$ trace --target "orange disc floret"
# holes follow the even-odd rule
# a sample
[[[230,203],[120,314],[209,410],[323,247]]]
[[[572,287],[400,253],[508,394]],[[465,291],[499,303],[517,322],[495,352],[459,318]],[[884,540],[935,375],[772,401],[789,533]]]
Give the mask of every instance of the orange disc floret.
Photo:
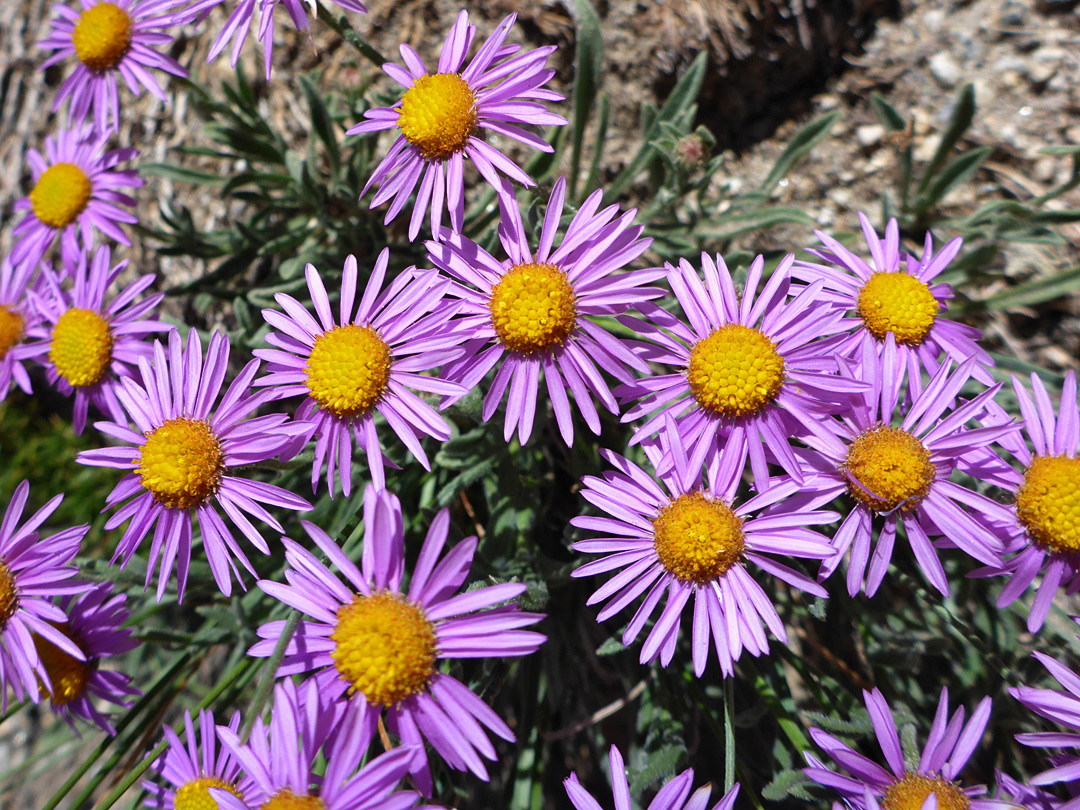
[[[727,504],[710,498],[700,491],[681,495],[662,509],[653,522],[654,546],[658,559],[667,571],[682,581],[700,584],[712,581],[722,576],[740,560],[745,548],[745,543],[741,520]]]
[[[493,326],[500,340],[509,350],[524,354],[533,354],[554,349],[564,344],[574,331],[576,324],[575,294],[573,288],[564,272],[554,265],[529,263],[512,266],[493,288],[488,306],[491,313]]]
[[[77,56],[86,67],[94,71],[103,71],[116,68],[131,47],[133,28],[133,20],[126,11],[113,3],[103,2],[84,10],[75,26],[72,39]]]
[[[423,689],[435,671],[437,653],[435,629],[420,607],[406,600],[399,594],[384,591],[367,596],[356,595],[351,602],[341,606],[337,613],[337,623],[330,637],[336,644],[331,654],[340,676],[350,684],[351,691],[360,692],[371,705],[391,706]]]
[[[441,73],[422,76],[405,92],[399,112],[398,125],[406,139],[429,161],[444,160],[457,152],[462,151],[477,127],[478,113],[475,95],[467,82],[458,74]]]

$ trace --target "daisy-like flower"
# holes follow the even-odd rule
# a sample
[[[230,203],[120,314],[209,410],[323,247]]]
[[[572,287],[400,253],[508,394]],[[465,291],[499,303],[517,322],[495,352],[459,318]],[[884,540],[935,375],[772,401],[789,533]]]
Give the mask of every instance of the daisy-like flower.
[[[987,516],[1000,520],[1009,516],[1007,507],[950,480],[961,456],[991,443],[1016,429],[1012,423],[968,429],[968,424],[979,418],[1000,387],[1000,383],[962,404],[956,397],[972,375],[978,360],[972,357],[953,371],[951,359],[943,362],[926,388],[920,391],[905,412],[898,407],[904,377],[892,337],[888,338],[879,366],[873,347],[862,347],[866,356],[856,372],[854,365],[840,361],[843,377],[852,378],[858,373],[872,388],[858,396],[842,419],[843,428],[838,435],[821,432],[805,439],[815,452],[800,455],[807,461],[806,476],[799,495],[815,506],[846,494],[854,506],[841,523],[833,540],[838,553],[823,564],[822,577],[832,574],[850,549],[847,576],[848,592],[853,596],[861,590],[872,597],[885,577],[900,524],[926,580],[943,595],[949,594],[949,585],[935,546],[956,547],[985,564],[999,565],[1003,539],[982,521]],[[875,524],[881,527],[874,547]]]
[[[467,336],[464,356],[444,368],[443,376],[471,390],[506,355],[484,400],[483,419],[491,419],[509,387],[509,399],[503,434],[508,442],[516,427],[520,444],[525,444],[532,432],[541,371],[563,440],[571,446],[574,431],[567,387],[592,433],[600,434],[600,420],[592,400],[594,396],[609,412],[618,413],[616,401],[600,373],[600,368],[624,383],[633,380],[626,366],[648,374],[648,366],[618,339],[589,318],[623,312],[633,304],[665,294],[661,288],[642,286],[663,276],[662,268],[624,273],[618,272],[648,249],[652,240],[641,238],[642,226],[632,225],[636,209],[619,216],[616,204],[600,210],[602,191],[594,192],[578,211],[556,249],[555,241],[565,202],[566,180],[557,180],[546,210],[537,253],[531,253],[512,185],[506,180],[498,197],[502,218],[498,233],[507,258],[500,262],[463,235],[449,235],[443,243],[428,242],[430,261],[463,283],[450,291],[462,300],[458,326]]]
[[[85,426],[90,402],[119,424],[125,422],[125,412],[115,394],[120,379],[131,376],[140,357],[149,357],[153,347],[142,339],[147,335],[172,329],[170,325],[157,321],[153,312],[165,295],[156,293],[137,301],[138,296],[155,282],[155,274],[144,275],[125,288],[106,306],[106,293],[129,263],[126,259],[110,269],[111,249],[104,245],[98,247],[91,260],[87,252],[80,248],[71,268],[74,284],[70,291],[63,288],[59,277],[48,269],[43,270],[42,296],[30,292],[30,298],[41,318],[41,322],[28,333],[38,340],[27,347],[27,352],[45,365],[48,378],[64,395],[75,395],[73,421],[75,433],[81,434]]]
[[[829,430],[821,414],[843,407],[848,396],[866,387],[860,382],[836,376],[832,360],[819,352],[813,340],[837,331],[839,314],[816,305],[820,282],[788,299],[792,256],[785,257],[759,293],[764,261],[760,256],[752,263],[741,301],[724,260],[701,254],[705,282],[684,258],[677,267],[666,265],[667,278],[690,325],[655,304],[638,305],[646,321],[625,314],[618,319],[655,345],[643,348],[643,358],[678,369],[673,373],[647,377],[622,386],[617,392],[624,402],[638,401],[621,417],[625,423],[652,414],[636,431],[630,444],[636,444],[657,432],[669,414],[676,417],[675,423],[695,467],[706,460],[712,468],[718,463],[720,446],[729,464],[737,461],[740,469],[749,458],[756,488],[763,493],[770,485],[769,457],[798,481],[802,471],[789,443],[791,438]]]
[[[199,714],[199,732],[195,731],[192,715],[186,711],[184,717],[186,743],[167,725],[162,729],[169,746],[164,755],[153,766],[159,777],[157,781],[144,781],[142,785],[149,795],[147,806],[159,810],[217,810],[220,806],[211,792],[211,788],[230,793],[242,799],[255,793],[252,779],[242,773],[240,763],[230,750],[219,744],[219,729],[236,733],[240,727],[240,713],[236,712],[227,726],[216,726],[213,712],[204,708]]]
[[[317,0],[227,0],[195,0],[176,16],[178,22],[187,23],[205,18],[211,9],[223,4],[233,6],[228,19],[222,27],[209,52],[207,62],[214,61],[232,41],[230,64],[235,67],[257,10],[259,14],[257,40],[263,44],[265,75],[268,82],[271,78],[274,37],[274,12],[279,4],[285,8],[295,28],[305,33],[310,27],[305,5],[310,6],[312,15],[317,13]],[[365,5],[357,0],[330,0],[343,9],[359,13],[367,12]]]
[[[82,11],[63,4],[54,5],[55,15],[49,35],[37,46],[57,52],[42,65],[44,69],[73,57],[77,58],[79,64],[58,90],[53,110],[58,111],[65,101],[69,101],[69,123],[74,126],[82,126],[92,109],[97,132],[116,131],[119,123],[118,74],[137,98],[144,87],[163,102],[169,99],[149,70],[155,69],[186,78],[187,72],[177,61],[155,49],[171,45],[173,37],[162,30],[175,24],[175,15],[167,13],[186,0],[80,0]]]
[[[72,253],[79,238],[85,250],[93,249],[95,230],[124,245],[132,244],[118,224],[137,222],[137,217],[117,205],[134,206],[134,199],[119,189],[142,187],[143,181],[134,170],[115,170],[119,163],[133,159],[139,153],[133,148],[104,151],[109,133],[98,133],[86,128],[60,131],[45,138],[45,155],[31,149],[27,156],[35,183],[29,195],[15,203],[15,210],[27,212],[12,232],[16,241],[9,260],[16,265],[26,262],[37,264],[59,233],[68,243]]]
[[[998,789],[998,798],[1010,803],[1009,810],[1059,810],[1064,804],[1060,799],[1038,788],[1023,784],[1001,771],[996,771],[996,778]],[[1069,810],[1075,810],[1075,806]]]
[[[315,670],[319,693],[332,699],[349,698],[370,740],[385,709],[389,728],[407,746],[422,747],[425,739],[451,767],[488,779],[482,759],[496,760],[496,752],[483,728],[509,741],[516,739],[507,724],[463,683],[437,669],[438,662],[445,659],[520,656],[532,653],[544,642],[544,635],[520,629],[542,620],[542,614],[522,612],[512,601],[527,589],[524,584],[506,583],[457,593],[467,577],[478,540],[472,536],[460,542],[439,562],[449,528],[449,510],[441,510],[430,526],[407,589],[403,591],[404,541],[400,502],[392,494],[369,485],[364,495],[364,541],[360,568],[353,564],[325,532],[305,521],[307,534],[347,579],[346,585],[303,546],[285,537],[288,584],[260,580],[261,589],[307,616],[288,643],[279,677]],[[249,653],[266,658],[274,653],[284,622],[271,622],[258,629],[261,640]],[[430,794],[432,783],[426,754],[420,753],[409,768],[422,792]]]
[[[219,729],[221,740],[232,752],[253,782],[252,789],[241,798],[231,791],[214,790],[220,810],[246,810],[256,806],[262,810],[404,810],[415,805],[420,796],[416,791],[395,791],[414,759],[423,756],[418,748],[403,745],[373,758],[357,771],[356,767],[368,750],[372,731],[355,706],[343,705],[327,698],[312,680],[298,689],[289,679],[275,686],[275,699],[269,727],[260,718],[255,721],[249,745],[243,745],[233,729]],[[320,748],[324,749],[326,761],[325,772],[317,774],[313,767]],[[325,743],[332,733],[332,744]]]
[[[409,389],[445,395],[462,394],[461,386],[421,374],[460,354],[461,336],[447,324],[454,311],[439,306],[450,283],[433,270],[421,272],[409,267],[382,291],[390,252],[382,250],[358,306],[355,302],[359,269],[355,257],[349,256],[345,263],[339,306],[339,323],[335,322],[328,295],[318,272],[310,263],[306,269],[307,284],[318,319],[292,297],[279,292],[274,298],[285,312],[263,310],[264,319],[279,332],[268,334],[267,340],[275,349],[255,350],[254,355],[267,361],[268,374],[255,384],[273,387],[273,397],[306,396],[294,419],[317,438],[311,485],[315,491],[325,464],[331,497],[335,488],[335,470],[347,497],[351,491],[352,440],[365,451],[373,481],[378,487],[385,487],[383,457],[375,427],[375,412],[381,414],[415,458],[427,469],[431,467],[419,439],[426,435],[445,442],[452,434],[448,423]]]
[[[31,380],[22,363],[34,354],[34,349],[26,341],[30,331],[37,325],[41,315],[30,305],[27,296],[38,265],[31,263],[13,266],[6,256],[0,262],[0,402],[5,399],[13,381],[27,394],[32,393]]]
[[[57,495],[25,522],[19,526],[29,493],[29,484],[24,480],[16,489],[0,524],[0,711],[6,711],[9,686],[19,700],[27,696],[36,704],[40,699],[40,684],[50,684],[48,672],[35,643],[35,634],[78,661],[85,661],[86,655],[81,648],[57,627],[67,620],[64,611],[51,601],[54,597],[81,593],[87,589],[85,582],[69,581],[78,574],[78,568],[72,564],[89,526],[85,525],[70,528],[45,538],[40,537],[38,530],[63,500],[64,495]]]
[[[1014,810],[1014,806],[1005,801],[982,798],[987,789],[982,785],[966,787],[957,780],[975,749],[985,729],[991,713],[991,701],[988,696],[981,701],[965,726],[965,710],[960,706],[950,719],[948,712],[948,690],[943,688],[936,714],[925,746],[917,763],[906,764],[896,724],[889,706],[879,689],[863,693],[877,739],[888,767],[884,767],[855,751],[832,735],[814,727],[809,731],[815,743],[851,775],[831,771],[811,756],[811,766],[803,771],[814,782],[837,791],[845,804],[833,803],[834,810],[845,806],[851,810],[918,810],[936,805],[926,803],[933,794],[938,810]]]
[[[111,735],[116,733],[108,717],[95,707],[94,700],[103,700],[122,708],[130,706],[129,696],[142,694],[131,686],[131,677],[121,672],[100,669],[100,661],[133,650],[139,643],[123,625],[128,620],[129,612],[125,606],[126,594],[112,594],[112,583],[104,582],[96,585],[79,597],[65,596],[58,605],[67,615],[67,621],[54,626],[84,652],[85,660],[75,658],[40,635],[34,634],[34,643],[48,678],[42,680],[41,695],[49,697],[54,711],[75,728],[71,718],[80,717],[95,724]]]
[[[1073,797],[1060,805],[1060,810],[1076,810],[1080,805],[1080,757],[1076,754],[1080,746],[1080,677],[1068,667],[1040,652],[1032,653],[1064,689],[1043,689],[1024,686],[1009,689],[1010,694],[1032,712],[1066,728],[1067,732],[1040,732],[1017,734],[1016,738],[1021,744],[1035,748],[1072,749],[1067,753],[1057,753],[1051,759],[1052,767],[1032,778],[1029,783],[1037,788],[1062,783]]]
[[[384,221],[388,224],[400,213],[419,183],[409,229],[410,242],[418,235],[425,210],[429,208],[432,237],[439,240],[444,206],[454,232],[461,231],[464,215],[464,160],[469,158],[486,181],[497,191],[504,176],[530,187],[536,185],[526,172],[485,141],[483,131],[503,136],[548,153],[554,148],[521,125],[566,125],[566,118],[547,111],[540,101],[563,101],[563,96],[543,87],[556,73],[545,64],[555,45],[516,55],[520,46],[503,44],[517,16],[513,13],[503,20],[466,67],[462,68],[476,32],[475,26],[469,25],[467,12],[462,10],[450,31],[442,49],[436,74],[429,74],[418,54],[405,43],[399,47],[406,67],[387,62],[382,69],[406,90],[403,99],[392,107],[366,110],[364,121],[347,130],[349,135],[399,128],[400,134],[361,192],[361,199],[374,184],[381,186],[371,202],[372,209],[392,199]]]
[[[1005,576],[1009,578],[997,601],[998,608],[1014,603],[1042,575],[1027,622],[1030,632],[1041,629],[1056,593],[1062,585],[1070,595],[1080,589],[1080,410],[1077,403],[1077,382],[1075,373],[1069,370],[1062,389],[1059,413],[1056,418],[1050,396],[1038,374],[1031,375],[1033,397],[1015,376],[1012,380],[1032,450],[1023,442],[1004,443],[1024,468],[1022,473],[1005,464],[1000,466],[996,483],[1012,493],[1012,504],[1004,516],[996,516],[997,524],[1007,537],[1005,548],[1006,559],[1002,564],[975,572],[975,576]]]
[[[177,566],[179,599],[183,597],[190,560],[194,519],[197,515],[204,546],[217,586],[230,596],[232,575],[242,582],[234,558],[255,577],[254,571],[219,513],[219,507],[261,553],[270,554],[268,545],[246,515],[252,515],[282,533],[281,525],[262,504],[296,510],[312,509],[307,501],[283,489],[263,482],[228,474],[231,469],[259,463],[277,456],[305,428],[286,424],[288,417],[282,413],[246,418],[270,397],[269,391],[250,396],[248,391],[260,363],[253,359],[232,382],[215,409],[229,361],[229,341],[220,331],[212,334],[204,365],[202,345],[195,329],[191,329],[185,349],[176,329],[168,337],[168,352],[155,340],[153,365],[139,357],[142,384],[125,377],[115,392],[137,430],[123,423],[98,422],[98,430],[129,445],[80,452],[78,462],[89,465],[131,470],[107,497],[107,508],[128,500],[106,523],[107,532],[129,521],[112,559],[126,565],[146,535],[154,528],[147,569],[147,586],[161,560],[157,592],[159,602],[171,577],[173,566]]]
[[[570,520],[573,526],[604,535],[574,543],[574,550],[606,555],[573,571],[576,578],[622,569],[588,599],[590,605],[607,600],[597,619],[606,620],[646,594],[622,636],[623,645],[629,645],[649,621],[666,592],[667,600],[641,649],[640,660],[644,665],[659,657],[665,667],[674,656],[683,609],[693,597],[692,652],[695,673],[699,676],[705,671],[711,638],[724,674],[729,675],[744,649],[756,657],[768,652],[765,627],[783,642],[787,637],[781,618],[750,572],[757,567],[814,596],[827,597],[827,591],[817,582],[766,555],[774,555],[821,560],[834,554],[827,538],[805,527],[836,522],[838,513],[791,507],[785,501],[799,489],[794,481],[780,482],[740,505],[734,502],[741,475],[741,463],[724,464],[708,476],[708,486],[702,486],[702,467],[690,462],[670,415],[663,436],[671,446],[649,441],[645,451],[654,467],[668,455],[672,471],[660,477],[663,487],[637,465],[608,450],[599,451],[614,468],[601,478],[583,477],[583,497],[611,517],[580,516]]]
[[[960,250],[963,240],[957,236],[935,255],[932,250],[932,236],[927,232],[922,259],[900,252],[897,219],[889,220],[884,240],[879,238],[868,218],[860,212],[859,218],[871,258],[869,263],[849,251],[827,233],[815,232],[825,248],[807,250],[826,264],[797,261],[792,270],[793,276],[809,283],[822,281],[825,286],[818,298],[846,313],[855,313],[842,321],[845,333],[828,342],[829,354],[835,351],[846,357],[861,358],[863,345],[873,347],[880,357],[887,337],[891,335],[895,343],[901,372],[905,370],[913,391],[924,369],[932,376],[945,355],[960,364],[972,356],[979,358],[973,377],[986,385],[993,385],[993,379],[986,369],[995,363],[978,342],[982,333],[977,329],[942,317],[954,292],[949,284],[931,284],[947,267]]]
[[[694,774],[693,769],[687,769],[670,780],[662,787],[646,810],[707,810],[713,787],[708,783],[690,794]],[[623,758],[618,749],[613,745],[609,752],[612,787],[612,797],[615,810],[631,810],[630,792]],[[578,810],[603,810],[603,806],[579,782],[575,772],[564,781],[564,786],[572,804]],[[737,782],[710,810],[731,810],[738,795],[740,786]]]

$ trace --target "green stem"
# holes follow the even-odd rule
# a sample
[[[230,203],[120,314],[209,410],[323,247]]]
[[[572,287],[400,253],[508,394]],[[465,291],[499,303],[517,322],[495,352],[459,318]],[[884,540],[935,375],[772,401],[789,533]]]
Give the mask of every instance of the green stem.
[[[724,785],[725,793],[732,789],[735,781],[735,750],[734,727],[734,701],[733,678],[729,677],[724,680],[725,697],[724,702],[724,722],[725,758]]]
[[[298,625],[301,615],[299,611],[292,609],[272,654],[270,658],[266,660],[262,679],[250,706],[240,736],[242,742],[246,742],[251,731],[256,718],[261,715],[262,709],[269,697],[276,679],[276,672],[285,654],[287,646]]]
[[[116,737],[107,737],[98,746],[80,765],[41,810],[54,810],[62,800],[82,778],[90,768],[109,748],[112,744],[135,720],[139,715],[149,707],[167,683],[171,682],[179,672],[189,664],[194,654],[191,650],[186,650],[178,656],[165,672],[155,682],[146,693],[116,724]]]
[[[163,740],[145,757],[118,783],[116,787],[95,806],[95,810],[106,810],[118,801],[122,796],[168,748],[168,742]],[[198,712],[212,703],[235,683],[242,679],[245,674],[256,665],[257,660],[249,657],[240,661],[224,679],[200,701],[193,712],[194,728],[198,732]],[[103,768],[92,783],[88,786],[72,805],[78,808],[102,779],[109,769]],[[183,738],[183,729],[178,726],[173,729]]]
[[[348,21],[343,13],[339,19],[335,19],[327,7],[323,4],[318,4],[318,16],[347,42],[355,48],[366,58],[378,67],[390,61],[358,34]]]

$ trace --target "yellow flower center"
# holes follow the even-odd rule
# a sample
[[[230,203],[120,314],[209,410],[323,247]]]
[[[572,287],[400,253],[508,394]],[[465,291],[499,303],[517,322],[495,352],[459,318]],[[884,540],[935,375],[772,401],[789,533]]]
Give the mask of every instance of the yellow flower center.
[[[152,493],[157,502],[170,509],[190,509],[200,504],[215,493],[220,485],[224,463],[224,458],[220,443],[205,421],[182,417],[166,421],[148,435],[135,464],[143,487]]]
[[[688,383],[697,402],[705,409],[726,417],[739,417],[756,414],[776,397],[783,384],[785,364],[774,343],[759,330],[738,324],[729,324],[720,327],[707,337],[696,344],[691,352],[687,373]]]
[[[1042,547],[1052,552],[1069,553],[1080,551],[1080,458],[1035,456],[1025,472],[1023,482],[1017,492],[1016,501],[1018,516],[1032,539]]]
[[[308,794],[298,795],[287,789],[282,789],[261,805],[259,810],[324,810],[325,804],[319,797]]]
[[[31,207],[37,219],[46,225],[59,229],[68,226],[83,212],[91,198],[92,186],[89,177],[78,165],[62,162],[53,165],[45,170],[30,193]]]
[[[391,706],[421,690],[434,673],[437,654],[435,629],[420,607],[407,601],[400,595],[385,591],[366,596],[356,595],[350,603],[342,605],[337,612],[337,623],[330,637],[337,644],[331,655],[342,678],[351,684],[351,690],[362,693],[370,705]]]
[[[0,632],[2,632],[18,607],[18,593],[14,578],[2,559],[0,559]]]
[[[377,403],[387,387],[390,378],[391,362],[390,348],[371,327],[346,324],[321,334],[317,337],[305,368],[307,375],[306,384],[310,394],[320,407],[339,417],[350,417],[367,412]]]
[[[209,790],[211,788],[220,788],[228,791],[241,800],[243,798],[236,787],[215,777],[201,777],[185,784],[176,791],[174,802],[174,810],[218,810],[219,806]]]
[[[666,570],[683,582],[706,583],[721,577],[738,562],[745,548],[741,519],[723,502],[713,500],[700,492],[681,495],[664,508],[653,522],[655,552]]]
[[[525,354],[531,354],[549,350],[562,345],[574,331],[576,324],[575,292],[564,273],[556,266],[547,263],[513,265],[492,290],[488,306],[492,316],[492,324],[500,340],[509,350]]]
[[[930,460],[930,454],[920,440],[902,429],[883,426],[865,432],[858,436],[849,449],[840,471],[848,478],[848,493],[877,513],[890,512],[899,507],[905,511],[912,509],[927,495],[936,475],[936,469]]]
[[[914,773],[907,773],[903,778],[893,783],[887,788],[880,804],[881,810],[919,810],[932,792],[936,796],[938,810],[969,810],[971,802],[956,783],[947,781],[939,775],[932,778]]]
[[[84,11],[75,27],[72,40],[78,57],[89,70],[100,71],[113,69],[119,64],[130,48],[132,39],[132,19],[128,13],[113,3],[103,2]]]
[[[22,340],[24,332],[24,321],[20,314],[13,309],[5,306],[0,306],[0,361],[4,358],[9,351]]]
[[[41,683],[41,693],[48,696],[55,706],[62,706],[80,697],[85,691],[94,664],[89,661],[80,661],[58,647],[48,640],[35,633],[32,637],[36,649],[51,683],[52,689],[48,690]],[[52,625],[82,649],[82,645],[72,636],[69,625]]]
[[[417,148],[426,160],[444,160],[464,148],[477,127],[478,115],[475,95],[465,80],[458,74],[441,73],[422,76],[405,92],[399,114],[398,125],[406,139]]]
[[[858,297],[857,310],[867,329],[879,340],[884,340],[891,331],[897,344],[919,345],[934,324],[940,306],[927,284],[906,273],[895,272],[891,273],[874,273],[861,290]]]
[[[108,322],[92,310],[73,308],[63,313],[54,327],[50,344],[49,358],[55,367],[58,374],[74,387],[83,387],[96,384],[103,376],[112,360],[113,338]]]

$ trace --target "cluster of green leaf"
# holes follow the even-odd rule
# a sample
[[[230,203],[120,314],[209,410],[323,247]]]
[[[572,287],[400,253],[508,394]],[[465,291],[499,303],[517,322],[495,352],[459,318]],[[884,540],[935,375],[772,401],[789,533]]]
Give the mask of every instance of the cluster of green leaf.
[[[581,476],[603,470],[599,449],[626,450],[627,428],[608,415],[598,438],[578,423],[574,447],[566,448],[543,408],[526,447],[502,440],[502,411],[485,424],[476,392],[447,411],[455,432],[449,441],[424,443],[434,468],[428,473],[391,444],[387,452],[402,468],[389,482],[403,502],[410,559],[437,509],[450,508],[455,536],[480,535],[473,581],[526,581],[525,609],[545,611],[548,642],[530,659],[455,662],[449,667],[514,726],[519,742],[502,747],[489,784],[444,768],[436,769],[436,796],[447,804],[520,810],[565,806],[560,782],[573,769],[597,795],[605,793],[607,747],[617,743],[627,757],[634,797],[648,797],[664,778],[692,764],[700,781],[744,783],[743,807],[827,805],[828,798],[801,776],[813,726],[873,747],[860,690],[878,685],[902,718],[906,751],[924,735],[942,686],[969,708],[986,693],[1002,695],[1004,685],[1041,682],[1029,651],[1073,649],[1072,626],[1059,608],[1037,639],[1024,634],[1022,608],[998,609],[992,601],[999,585],[967,578],[959,558],[946,560],[954,595],[946,601],[925,587],[913,559],[898,551],[894,570],[875,599],[849,599],[839,578],[832,579],[830,600],[812,600],[775,583],[766,587],[789,627],[790,646],[774,641],[769,658],[740,660],[737,677],[724,681],[713,661],[703,679],[693,677],[686,635],[670,668],[639,665],[637,649],[621,646],[619,619],[600,627],[585,603],[595,584],[574,579],[569,520],[586,508],[576,493]],[[166,290],[171,298],[227,315],[234,347],[261,347],[266,328],[258,314],[282,290],[303,296],[302,267],[311,261],[334,290],[346,254],[369,258],[389,244],[393,271],[425,260],[420,246],[407,243],[400,228],[385,228],[357,197],[379,156],[377,138],[345,139],[341,133],[369,108],[394,102],[365,77],[357,86],[322,90],[318,75],[300,76],[311,138],[299,146],[263,117],[260,86],[238,71],[235,81],[210,89],[189,85],[194,112],[205,120],[200,142],[182,148],[175,162],[141,166],[143,174],[212,189],[228,207],[228,221],[208,233],[196,211],[163,203],[160,228],[141,230],[162,254],[203,259],[212,267],[204,276]],[[239,709],[248,724],[266,710],[274,662],[246,657],[259,625],[290,613],[256,588],[227,600],[219,595],[197,545],[184,604],[170,588],[161,604],[142,590],[147,563],[138,555],[122,573],[107,565],[115,540],[97,531],[80,561],[88,577],[112,579],[131,595],[132,626],[145,645],[122,660],[146,694],[117,722],[117,737],[88,736],[88,749],[60,723],[37,738],[29,764],[0,775],[0,796],[59,768],[65,780],[45,808],[138,807],[150,751],[161,753],[161,723],[178,728],[181,711],[212,705],[220,721]],[[546,133],[556,151],[534,157],[526,167],[543,189],[565,169],[569,184],[567,217],[598,186],[610,202],[639,203],[639,220],[654,239],[652,263],[721,251],[734,267],[746,267],[750,238],[780,224],[812,224],[807,212],[775,204],[771,189],[827,138],[838,113],[810,122],[794,135],[768,175],[738,193],[722,180],[726,165],[707,130],[696,126],[696,102],[709,68],[704,54],[693,60],[661,107],[642,109],[641,149],[611,178],[602,169],[611,103],[603,91],[603,46],[597,14],[587,0],[576,0],[576,77],[570,126]],[[1080,150],[1072,150],[1074,179],[1037,200],[993,200],[960,217],[943,217],[942,200],[961,184],[971,182],[990,153],[984,146],[953,155],[975,113],[972,92],[964,88],[937,152],[926,166],[917,164],[910,142],[897,141],[898,191],[882,200],[884,217],[897,216],[907,237],[928,229],[965,236],[970,245],[950,278],[960,286],[1009,242],[1057,239],[1056,227],[1080,217],[1045,207],[1078,183]],[[0,435],[5,442],[0,492],[27,476],[37,492],[69,492],[57,523],[95,521],[114,478],[73,463],[76,451],[95,444],[91,433],[76,440],[62,416],[65,403],[14,396],[0,410]],[[1039,767],[1011,736],[1026,722],[1017,703],[1000,698],[988,737],[971,770],[988,778],[995,765],[1008,764],[1018,776]],[[349,498],[320,496],[308,515],[355,557],[361,541],[362,485]],[[982,309],[1035,303],[1078,289],[1080,276],[1072,273],[1017,286],[1006,297],[981,301]],[[466,233],[482,244],[494,243],[497,218],[493,192],[483,190],[466,213]],[[249,472],[299,493],[310,492],[310,452],[282,467]],[[323,6],[319,14],[370,62],[382,62],[375,50]],[[902,135],[910,125],[884,98],[871,101],[886,127]],[[279,543],[271,557],[252,559],[262,577],[281,580],[285,562]],[[538,226],[542,195],[523,198],[526,225]],[[302,538],[297,516],[281,516],[291,537]],[[363,460],[356,460],[353,481],[366,480]]]

